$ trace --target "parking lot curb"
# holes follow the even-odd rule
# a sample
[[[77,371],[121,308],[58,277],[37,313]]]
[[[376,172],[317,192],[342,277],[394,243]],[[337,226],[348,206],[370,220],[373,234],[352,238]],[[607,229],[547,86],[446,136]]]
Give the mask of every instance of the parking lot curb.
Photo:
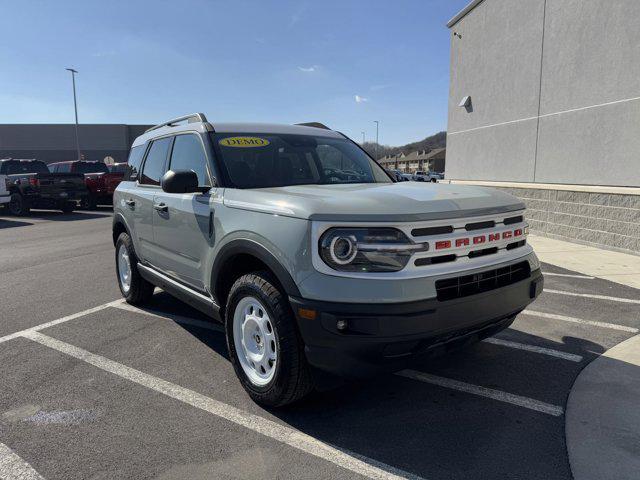
[[[577,378],[570,393],[566,411],[566,441],[572,472],[576,480],[637,479],[640,466],[640,335],[636,335],[612,348],[586,367]]]

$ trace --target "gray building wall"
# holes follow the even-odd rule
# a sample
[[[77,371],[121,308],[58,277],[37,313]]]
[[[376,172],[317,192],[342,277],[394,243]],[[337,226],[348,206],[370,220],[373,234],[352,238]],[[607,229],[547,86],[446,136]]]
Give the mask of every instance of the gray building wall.
[[[640,27],[640,0],[484,0],[455,22],[451,22],[451,66],[447,150],[447,177],[453,179],[554,183],[586,185],[640,186]],[[472,100],[471,110],[457,106],[461,99],[469,94]]]
[[[0,126],[0,158],[34,158],[49,163],[58,161],[73,160],[77,158],[75,135],[75,126],[71,124],[5,124]],[[80,150],[87,160],[102,160],[107,156],[111,156],[118,162],[126,161],[129,149],[134,139],[145,131],[151,125],[97,124],[81,124],[79,128]]]

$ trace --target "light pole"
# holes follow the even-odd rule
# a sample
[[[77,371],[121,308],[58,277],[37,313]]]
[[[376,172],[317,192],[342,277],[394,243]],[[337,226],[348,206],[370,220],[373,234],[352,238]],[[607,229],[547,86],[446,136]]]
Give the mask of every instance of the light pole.
[[[375,159],[377,162],[378,158],[378,143],[379,139],[378,135],[379,127],[379,121],[374,121],[374,122],[376,125],[376,136],[375,155]]]
[[[363,131],[361,132],[362,136],[362,145],[366,144],[365,143],[365,132]]]
[[[72,68],[66,68],[66,70],[71,72],[72,77],[73,93],[74,100],[75,120],[75,132],[76,142],[77,156],[77,160],[81,159],[80,147],[79,143],[78,122],[78,116],[77,103],[75,83],[75,76],[78,72]]]

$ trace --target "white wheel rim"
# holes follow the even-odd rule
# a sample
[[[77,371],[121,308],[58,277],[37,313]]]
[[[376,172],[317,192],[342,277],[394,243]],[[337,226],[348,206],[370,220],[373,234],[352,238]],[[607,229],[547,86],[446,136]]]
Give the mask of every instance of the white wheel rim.
[[[277,365],[277,339],[274,325],[263,305],[255,297],[243,297],[234,309],[233,324],[233,332],[236,354],[242,368],[253,385],[263,386],[269,383],[274,377]]]
[[[119,281],[123,291],[128,294],[131,286],[131,267],[129,255],[125,245],[123,244],[119,246],[118,255],[118,269]]]

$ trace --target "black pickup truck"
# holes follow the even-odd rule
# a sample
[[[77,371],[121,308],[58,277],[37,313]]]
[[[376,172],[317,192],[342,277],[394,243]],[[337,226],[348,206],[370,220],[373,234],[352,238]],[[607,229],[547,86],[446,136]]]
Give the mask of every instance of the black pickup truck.
[[[72,173],[51,173],[44,162],[36,160],[0,159],[0,175],[7,175],[7,188],[11,196],[11,200],[7,206],[11,214],[21,216],[29,215],[31,208],[59,209],[66,213],[71,213],[88,194],[85,184],[84,175]]]

